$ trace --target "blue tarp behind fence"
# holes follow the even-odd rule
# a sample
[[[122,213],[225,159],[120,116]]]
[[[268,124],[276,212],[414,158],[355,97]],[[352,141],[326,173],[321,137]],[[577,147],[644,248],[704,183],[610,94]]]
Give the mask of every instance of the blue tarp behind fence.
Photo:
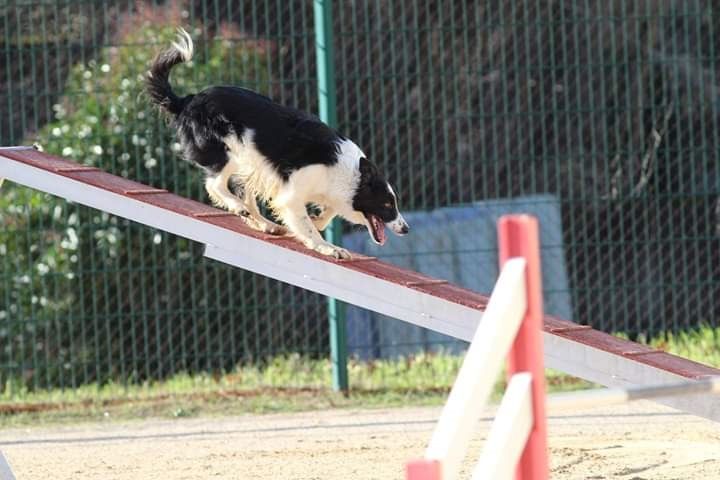
[[[387,242],[382,248],[372,243],[364,230],[347,235],[343,239],[344,245],[351,250],[378,257],[385,261],[459,284],[474,291],[489,294],[498,274],[497,237],[497,221],[500,216],[511,213],[529,213],[539,218],[543,267],[544,304],[546,312],[568,319],[572,316],[570,293],[563,252],[560,204],[553,195],[540,195],[513,199],[484,201],[461,207],[443,208],[427,212],[409,212],[404,215],[411,227],[411,233],[401,239],[390,234]],[[465,343],[444,335],[353,306],[347,305],[348,348],[350,353],[361,358],[389,357],[423,351],[446,351],[457,352],[465,349]]]

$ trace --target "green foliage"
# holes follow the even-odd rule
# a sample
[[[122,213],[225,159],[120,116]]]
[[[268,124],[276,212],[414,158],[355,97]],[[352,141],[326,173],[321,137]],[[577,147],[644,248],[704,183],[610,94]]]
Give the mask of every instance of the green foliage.
[[[133,287],[133,277],[123,270],[139,253],[163,242],[171,243],[176,256],[166,260],[178,263],[192,255],[188,242],[145,229],[132,228],[126,221],[25,188],[6,184],[0,197],[0,258],[3,276],[0,286],[0,342],[11,365],[2,374],[19,376],[30,385],[55,384],[61,368],[68,371],[98,360],[92,349],[107,332],[97,330],[97,318],[80,318],[83,312],[94,312],[99,308],[97,292],[102,292],[106,301]],[[166,121],[149,103],[144,91],[144,76],[155,53],[171,44],[176,34],[173,27],[157,27],[147,21],[127,30],[110,46],[99,49],[94,58],[71,68],[63,94],[53,107],[54,119],[38,131],[27,143],[39,143],[46,151],[181,194],[202,198],[197,170],[175,159],[179,148]],[[261,46],[241,41],[216,40],[196,45],[196,56],[193,61],[174,70],[172,84],[178,94],[196,91],[210,84],[224,83],[249,84],[255,88],[268,84],[267,56]],[[130,307],[117,300],[114,309],[126,312]],[[125,345],[111,345],[115,353]],[[130,325],[117,325],[118,330],[129,329]],[[106,365],[105,371],[111,374],[113,367]]]
[[[662,335],[652,338],[648,341],[644,335],[637,340],[642,343],[646,343],[655,348],[683,357],[707,364],[717,368],[720,367],[720,328],[714,328],[708,325],[705,325],[700,328],[684,330],[676,333],[668,332]]]
[[[43,128],[37,135],[37,141],[49,152],[57,153],[85,164],[107,168],[142,182],[160,179],[163,161],[172,157],[167,148],[177,151],[179,146],[174,142],[170,131],[151,109],[144,92],[143,81],[148,66],[159,49],[168,47],[176,34],[175,29],[146,26],[127,35],[117,46],[103,49],[97,59],[73,68],[66,89],[67,94],[54,107],[56,120]],[[213,83],[224,83],[234,76],[236,82],[251,79],[255,83],[267,85],[267,73],[264,57],[260,51],[249,50],[245,44],[219,40],[206,45],[196,45],[197,56],[190,63],[179,66],[173,71],[172,84],[177,93],[190,92]],[[229,74],[230,58],[238,70],[233,76]],[[181,175],[188,175],[188,170],[182,170]]]

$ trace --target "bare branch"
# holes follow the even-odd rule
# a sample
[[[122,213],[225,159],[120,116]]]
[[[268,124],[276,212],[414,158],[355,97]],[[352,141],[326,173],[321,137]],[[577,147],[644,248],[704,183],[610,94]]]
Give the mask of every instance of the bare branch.
[[[631,192],[631,196],[637,196],[642,192],[648,183],[653,173],[656,161],[656,157],[657,151],[667,130],[670,118],[673,113],[673,102],[669,102],[666,108],[663,118],[662,125],[660,130],[653,128],[650,133],[650,144],[643,157],[641,162],[640,177],[637,183]]]

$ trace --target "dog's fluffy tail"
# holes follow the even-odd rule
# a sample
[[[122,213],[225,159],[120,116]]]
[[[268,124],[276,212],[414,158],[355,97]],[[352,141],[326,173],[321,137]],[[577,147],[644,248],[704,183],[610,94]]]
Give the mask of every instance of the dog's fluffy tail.
[[[170,71],[175,65],[191,60],[193,53],[193,42],[189,34],[184,29],[178,28],[178,40],[172,43],[172,47],[158,55],[153,62],[146,78],[146,90],[154,103],[174,115],[178,115],[182,110],[190,97],[179,98],[172,90],[169,80]]]

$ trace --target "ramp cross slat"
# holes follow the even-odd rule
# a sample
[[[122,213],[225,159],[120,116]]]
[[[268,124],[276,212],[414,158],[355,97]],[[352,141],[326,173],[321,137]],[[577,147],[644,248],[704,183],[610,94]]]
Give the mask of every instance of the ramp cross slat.
[[[289,283],[328,295],[467,341],[471,339],[487,303],[487,297],[449,283],[365,257],[349,261],[337,261],[309,251],[292,239],[284,238],[269,241],[267,235],[248,229],[240,218],[230,216],[218,209],[136,182],[26,147],[0,147],[0,177],[208,245],[207,256]],[[544,320],[545,365],[609,387],[620,387],[667,383],[684,379],[698,379],[720,374],[719,370],[612,336],[568,321],[546,316]],[[661,400],[664,404],[720,421],[720,406],[700,395]],[[133,191],[155,192],[163,194],[125,194]]]

